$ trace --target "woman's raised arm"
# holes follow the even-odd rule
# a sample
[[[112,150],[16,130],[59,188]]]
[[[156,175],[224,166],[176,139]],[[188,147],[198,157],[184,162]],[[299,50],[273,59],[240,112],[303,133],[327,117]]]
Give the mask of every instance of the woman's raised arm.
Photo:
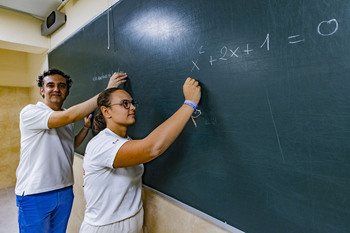
[[[172,144],[182,131],[194,111],[194,108],[184,103],[173,115],[154,130],[145,138],[141,140],[134,140],[126,142],[119,150],[114,160],[113,167],[125,167],[134,166],[151,161],[152,160],[160,155]],[[195,79],[187,78],[183,86],[184,98],[193,102],[198,105],[201,97],[201,89],[198,82]]]

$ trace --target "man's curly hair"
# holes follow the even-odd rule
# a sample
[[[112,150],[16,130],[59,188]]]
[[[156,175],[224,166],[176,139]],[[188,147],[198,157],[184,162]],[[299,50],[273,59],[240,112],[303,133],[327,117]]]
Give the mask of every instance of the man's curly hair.
[[[38,76],[37,83],[38,87],[39,87],[43,88],[44,82],[44,78],[50,75],[54,75],[56,74],[60,75],[66,79],[66,82],[68,90],[69,92],[70,86],[71,88],[73,82],[70,76],[69,75],[64,73],[63,71],[56,69],[52,68],[54,69],[49,69],[48,71],[44,71],[44,73],[43,74]]]

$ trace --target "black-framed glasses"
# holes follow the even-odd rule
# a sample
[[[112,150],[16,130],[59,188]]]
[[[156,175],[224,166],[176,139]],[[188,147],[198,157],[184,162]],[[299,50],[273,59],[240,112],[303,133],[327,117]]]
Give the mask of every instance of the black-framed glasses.
[[[126,109],[129,109],[131,106],[131,104],[136,107],[138,106],[138,102],[137,102],[134,100],[123,100],[118,103],[115,103],[107,105],[106,107],[109,107],[115,105],[124,105],[122,106]]]

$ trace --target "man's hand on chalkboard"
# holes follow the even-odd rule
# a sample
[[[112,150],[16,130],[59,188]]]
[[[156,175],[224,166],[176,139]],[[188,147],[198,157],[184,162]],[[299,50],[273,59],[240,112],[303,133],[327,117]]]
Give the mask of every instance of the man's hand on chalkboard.
[[[115,72],[110,78],[107,88],[107,89],[109,88],[118,87],[122,84],[126,82],[127,75],[128,74],[124,73]]]

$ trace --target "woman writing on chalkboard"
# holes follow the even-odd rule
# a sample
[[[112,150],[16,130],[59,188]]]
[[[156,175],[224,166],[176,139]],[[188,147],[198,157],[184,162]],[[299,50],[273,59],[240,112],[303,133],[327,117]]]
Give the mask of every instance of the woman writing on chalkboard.
[[[135,123],[136,103],[125,90],[116,88],[107,89],[98,96],[98,113],[95,118],[94,127],[99,133],[88,143],[84,159],[84,193],[87,204],[83,223],[80,230],[81,233],[100,232],[124,232],[137,233],[142,232],[143,218],[143,211],[141,198],[142,184],[141,178],[144,169],[142,164],[152,160],[159,156],[171,145],[181,132],[197,107],[201,97],[201,88],[195,79],[187,78],[183,86],[183,91],[186,102],[172,116],[149,134],[146,138],[139,140],[132,140],[127,135],[128,126]]]

